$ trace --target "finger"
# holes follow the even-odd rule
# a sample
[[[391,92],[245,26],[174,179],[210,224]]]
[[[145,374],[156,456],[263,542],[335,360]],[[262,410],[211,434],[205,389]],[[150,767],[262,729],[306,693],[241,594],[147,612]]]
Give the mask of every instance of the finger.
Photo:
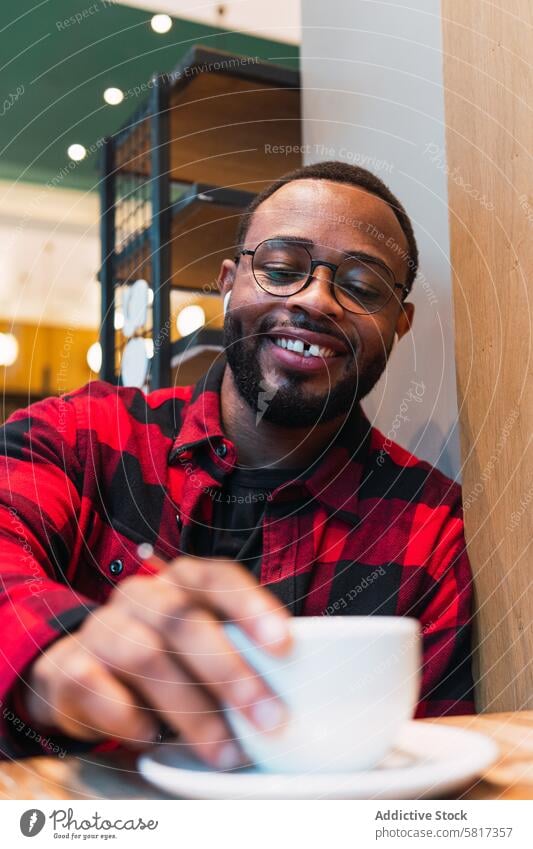
[[[247,663],[225,634],[218,619],[209,611],[192,605],[188,595],[159,581],[132,581],[126,586],[124,596],[134,607],[136,617],[158,632],[168,648],[178,655],[179,662],[184,665],[193,679],[204,684],[219,703],[232,705],[238,709],[261,731],[270,731],[278,728],[287,718],[285,707],[263,680]]]
[[[138,689],[145,699],[149,700],[166,724],[177,731],[199,757],[212,765],[222,769],[243,766],[247,761],[225,720],[224,713],[205,687],[192,679],[184,668],[172,662],[170,657],[162,655],[153,663],[149,676],[135,676],[132,685]]]
[[[279,697],[270,689],[262,678],[247,663],[226,636],[218,620],[202,609],[190,608],[182,613],[180,620],[175,622],[165,636],[195,679],[201,681],[221,704],[232,705],[242,712],[259,730],[266,732],[278,730],[288,718],[285,706]]]
[[[200,757],[218,768],[228,768],[246,763],[246,759],[227,726],[223,713],[214,699],[202,685],[192,679],[186,670],[174,662],[155,631],[145,625],[115,611],[114,622],[116,637],[111,645],[109,639],[100,639],[93,649],[102,663],[129,688],[139,694],[157,713],[169,727],[182,734]],[[100,636],[104,633],[105,629],[100,629]]]
[[[101,664],[83,652],[78,651],[63,661],[53,713],[54,723],[70,735],[85,740],[94,740],[110,737],[120,740],[125,744],[133,747],[144,746],[156,738],[159,727],[152,713],[139,703],[134,693],[118,680]]]
[[[246,631],[259,646],[274,654],[286,654],[292,643],[289,627],[290,614],[286,608],[270,591],[258,585],[254,578],[240,565],[232,561],[221,559],[209,560],[187,556],[178,558],[158,578],[162,581],[169,580],[177,586],[191,595],[193,601],[200,606],[209,606],[221,616],[235,622]]]

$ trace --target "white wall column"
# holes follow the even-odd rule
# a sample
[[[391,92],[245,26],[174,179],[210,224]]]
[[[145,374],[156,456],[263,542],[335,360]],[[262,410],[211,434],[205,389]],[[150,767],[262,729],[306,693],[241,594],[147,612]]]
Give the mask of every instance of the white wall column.
[[[404,338],[393,353],[384,377],[364,405],[376,426],[393,439],[455,478],[460,476],[456,385],[449,249],[440,5],[439,0],[413,0],[408,8],[397,0],[385,2],[362,0],[302,0],[302,26],[303,136],[306,162],[338,158],[367,168],[379,176],[400,198],[413,222],[420,251],[420,272],[412,298],[416,305],[415,331]],[[421,400],[413,400],[412,381],[425,385]]]

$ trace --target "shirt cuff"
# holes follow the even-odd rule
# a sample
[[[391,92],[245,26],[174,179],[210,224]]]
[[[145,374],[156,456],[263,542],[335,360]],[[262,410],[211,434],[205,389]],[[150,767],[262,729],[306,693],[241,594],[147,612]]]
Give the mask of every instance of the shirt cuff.
[[[38,728],[27,712],[23,698],[24,687],[28,669],[41,651],[46,649],[41,647],[33,659],[20,674],[5,697],[3,711],[3,727],[0,739],[0,757],[15,758],[51,755],[62,757],[66,755],[91,751],[98,746],[97,742],[83,741],[64,734],[57,727],[40,724]],[[46,648],[65,635],[75,632],[91,612],[99,606],[96,604],[82,604],[64,611],[54,616],[50,623],[57,631],[56,636],[46,644]]]

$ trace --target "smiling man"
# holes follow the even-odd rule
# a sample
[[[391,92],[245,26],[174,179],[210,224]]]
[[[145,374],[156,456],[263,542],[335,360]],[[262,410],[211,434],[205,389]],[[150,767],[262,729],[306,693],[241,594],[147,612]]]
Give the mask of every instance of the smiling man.
[[[258,196],[240,220],[236,256],[223,261],[218,281],[225,307],[224,354],[195,387],[161,390],[146,396],[137,390],[96,382],[62,399],[48,399],[14,415],[4,428],[1,500],[0,697],[4,706],[0,747],[6,757],[39,750],[24,730],[38,730],[41,751],[74,750],[113,741],[135,748],[157,738],[161,724],[175,732],[203,758],[220,767],[236,766],[243,759],[219,711],[224,702],[235,706],[268,735],[284,720],[284,707],[232,647],[221,628],[221,620],[234,620],[269,651],[282,656],[290,646],[287,624],[289,615],[399,615],[420,619],[425,659],[417,717],[473,712],[471,649],[471,574],[465,547],[459,486],[391,441],[370,425],[359,404],[383,372],[395,340],[409,331],[415,309],[408,298],[417,270],[417,249],[411,225],[401,204],[378,178],[361,168],[332,161],[299,169],[280,179]],[[136,549],[144,541],[160,554],[145,566]]]

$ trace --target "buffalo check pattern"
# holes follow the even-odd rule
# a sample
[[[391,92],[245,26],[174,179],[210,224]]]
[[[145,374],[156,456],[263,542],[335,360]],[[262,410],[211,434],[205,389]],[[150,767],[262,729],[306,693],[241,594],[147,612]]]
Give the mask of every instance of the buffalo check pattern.
[[[0,431],[0,755],[6,757],[100,748],[59,735],[46,736],[29,727],[17,709],[16,686],[30,663],[59,636],[73,631],[122,581],[142,568],[137,556],[137,544],[150,541],[166,558],[194,552],[194,537],[198,527],[209,533],[214,494],[237,463],[236,448],[222,430],[219,395],[226,360],[222,357],[195,386],[164,389],[145,395],[139,390],[96,381],[67,396],[48,398],[14,414]],[[422,462],[372,427],[359,406],[354,408],[329,448],[305,473],[273,490],[263,516],[263,553],[260,578],[296,615],[392,615],[417,617],[423,636],[423,675],[416,718],[474,712],[471,655],[472,576],[465,545],[460,487],[426,462]]]

